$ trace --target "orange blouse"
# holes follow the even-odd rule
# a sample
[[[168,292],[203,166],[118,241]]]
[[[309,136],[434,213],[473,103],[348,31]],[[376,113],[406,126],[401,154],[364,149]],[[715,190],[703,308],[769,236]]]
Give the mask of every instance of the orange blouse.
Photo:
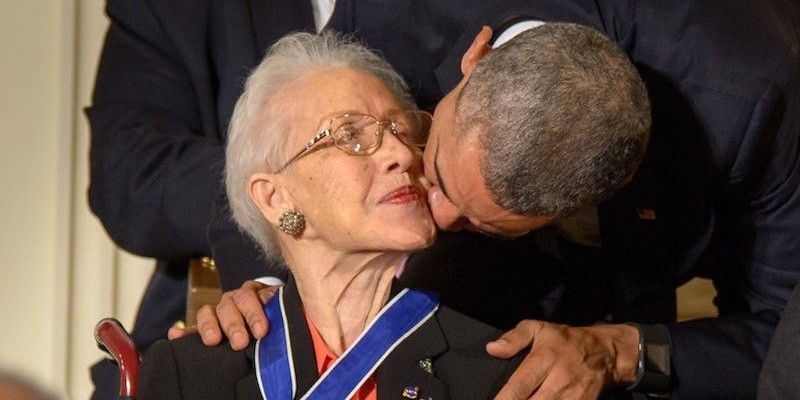
[[[311,320],[306,315],[306,320],[310,331],[313,343],[318,372],[321,376],[337,358],[337,357],[328,347],[315,326]],[[371,375],[364,383],[350,400],[377,400],[377,382],[375,376]]]

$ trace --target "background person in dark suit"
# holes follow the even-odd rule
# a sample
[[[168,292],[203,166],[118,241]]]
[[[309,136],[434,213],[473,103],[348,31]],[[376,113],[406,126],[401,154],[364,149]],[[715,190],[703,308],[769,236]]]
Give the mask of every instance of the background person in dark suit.
[[[598,28],[621,46],[638,67],[653,98],[653,138],[640,171],[624,190],[598,207],[602,263],[592,258],[585,268],[573,268],[572,275],[601,270],[608,299],[578,291],[576,296],[600,307],[591,314],[617,321],[668,322],[674,319],[674,287],[695,275],[714,277],[722,319],[670,326],[673,397],[752,397],[759,366],[778,315],[796,279],[797,242],[796,93],[797,4],[778,1],[749,2],[737,1],[721,7],[712,4],[611,1],[601,3],[574,1],[515,5],[420,2],[386,5],[369,2],[338,2],[332,21],[340,31],[355,32],[370,45],[380,49],[410,82],[421,104],[428,106],[459,81],[458,63],[479,24],[528,18],[547,21],[574,21]],[[155,187],[179,187],[190,171],[202,171],[212,151],[181,151],[196,144],[221,144],[226,121],[243,75],[266,46],[276,15],[288,15],[301,1],[281,5],[280,12],[270,12],[266,1],[244,4],[232,1],[223,4],[171,4],[111,3],[112,23],[95,99],[93,151],[117,162],[95,163],[93,206],[118,243],[138,243],[165,249],[160,258],[180,260],[191,252],[166,253],[179,245],[155,246],[181,236],[149,234],[148,222],[177,221],[180,214],[200,228],[210,213],[187,212],[181,198],[199,205],[215,197],[200,183],[187,185],[180,193],[127,189],[158,181]],[[470,275],[457,270],[473,258],[462,253],[476,248],[477,236],[445,237],[420,260],[455,258],[460,264],[434,271],[415,272],[415,256],[408,267],[409,278],[429,282],[433,289],[444,288],[443,300],[473,308],[473,315],[491,316],[511,300],[529,315],[558,316],[561,309],[548,300],[573,294],[557,279],[532,273],[531,258],[548,266],[550,252],[522,252],[502,269],[486,268]],[[162,334],[174,316],[159,317],[159,310],[178,309],[159,297],[182,299],[181,269],[161,267],[146,297],[136,329],[140,336]],[[120,206],[99,192],[155,198],[137,203],[156,210]],[[498,291],[497,278],[505,276],[531,285],[534,290]],[[255,264],[241,261],[226,280],[225,266],[220,268],[224,286],[229,287]],[[572,255],[572,244],[557,237],[555,247],[563,255]],[[500,254],[513,247],[533,248],[537,241],[523,238],[517,247],[503,242]],[[218,238],[237,239],[232,229],[215,229]],[[496,298],[507,295],[507,300],[485,301],[480,295],[485,287]],[[188,168],[168,168],[170,161],[187,162]],[[153,160],[151,168],[137,168],[141,160]],[[177,209],[170,213],[158,207],[169,204]],[[125,141],[148,136],[157,140]],[[243,252],[231,251],[233,261]]]
[[[394,398],[487,399],[494,395],[520,360],[505,361],[493,358],[483,351],[484,342],[499,335],[500,331],[444,307],[438,308],[435,296],[414,290],[398,293],[390,287],[410,251],[432,244],[436,231],[425,200],[420,150],[414,145],[423,143],[430,125],[430,114],[417,111],[403,79],[383,60],[364,47],[331,34],[296,33],[280,39],[248,79],[233,114],[226,153],[226,188],[236,222],[261,245],[266,257],[292,271],[288,283],[272,301],[281,303],[272,323],[275,333],[244,353],[225,347],[207,348],[196,337],[153,345],[144,360],[140,396],[145,399],[206,399],[261,398],[259,385],[270,399],[298,398],[315,387],[316,380],[335,379],[332,387],[320,386],[319,398],[352,398],[335,393],[347,386],[348,378],[334,379],[335,373],[319,377],[327,370],[355,372],[358,362],[352,357],[369,357],[374,353],[385,354],[368,365],[378,368],[352,378],[356,399]],[[288,398],[277,390],[281,371],[298,386]],[[269,372],[284,360],[287,369]],[[367,340],[374,344],[359,351],[359,344]],[[286,348],[273,345],[287,339]],[[408,326],[391,328],[403,322]]]

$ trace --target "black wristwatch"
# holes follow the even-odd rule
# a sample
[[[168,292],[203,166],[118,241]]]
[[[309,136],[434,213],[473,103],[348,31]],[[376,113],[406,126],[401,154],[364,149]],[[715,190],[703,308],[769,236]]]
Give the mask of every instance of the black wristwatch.
[[[668,396],[671,390],[670,340],[669,330],[663,325],[640,325],[631,323],[639,332],[639,353],[637,367],[637,379],[625,389],[640,393],[644,393],[652,397],[661,397]]]

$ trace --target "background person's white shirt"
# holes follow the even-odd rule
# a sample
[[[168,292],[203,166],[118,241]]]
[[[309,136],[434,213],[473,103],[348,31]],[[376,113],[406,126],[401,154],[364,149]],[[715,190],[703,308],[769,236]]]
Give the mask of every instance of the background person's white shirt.
[[[332,15],[334,11],[335,4],[336,0],[311,0],[312,6],[314,19],[317,33],[321,32],[324,27],[326,26]]]

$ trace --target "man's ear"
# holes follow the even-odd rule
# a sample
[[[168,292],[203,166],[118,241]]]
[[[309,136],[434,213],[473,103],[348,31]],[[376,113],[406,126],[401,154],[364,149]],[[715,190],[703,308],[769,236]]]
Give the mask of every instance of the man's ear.
[[[260,210],[263,216],[273,225],[277,225],[281,214],[285,211],[293,209],[293,205],[287,194],[280,184],[280,178],[276,174],[264,173],[258,173],[251,176],[248,183],[248,189],[251,198]]]
[[[462,57],[461,66],[462,73],[465,77],[468,76],[477,64],[491,49],[489,43],[492,37],[492,29],[487,26],[483,26],[480,31],[476,36],[473,42]]]

